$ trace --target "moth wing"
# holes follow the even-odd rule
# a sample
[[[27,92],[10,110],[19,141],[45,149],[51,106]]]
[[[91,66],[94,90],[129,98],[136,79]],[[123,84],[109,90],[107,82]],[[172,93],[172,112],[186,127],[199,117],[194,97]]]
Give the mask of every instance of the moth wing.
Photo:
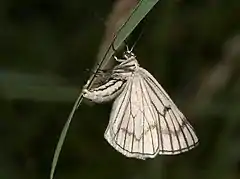
[[[149,72],[142,68],[140,68],[135,74],[134,76],[129,79],[123,91],[116,99],[113,105],[109,123],[105,133],[106,140],[117,150],[128,157],[132,157],[141,159],[152,158],[159,154],[172,155],[181,153],[189,150],[195,147],[198,143],[198,139],[192,127],[161,86]]]
[[[118,96],[114,102],[111,114],[109,123],[105,133],[105,139],[117,150],[123,154],[128,157],[132,157],[142,159],[155,157],[159,152],[160,148],[159,133],[159,122],[156,113],[155,109],[153,105],[151,105],[151,101],[147,95],[146,87],[142,86],[144,85],[143,80],[139,74],[135,73],[135,75],[128,80],[126,85],[122,93]]]
[[[143,80],[143,86],[145,86],[146,92],[151,102],[151,105],[155,112],[154,113],[158,119],[159,123],[159,135],[160,147],[159,154],[173,155],[178,154],[190,150],[195,147],[198,143],[198,139],[195,133],[193,128],[182,113],[177,107],[162,87],[152,75],[146,70],[140,67],[139,72]]]

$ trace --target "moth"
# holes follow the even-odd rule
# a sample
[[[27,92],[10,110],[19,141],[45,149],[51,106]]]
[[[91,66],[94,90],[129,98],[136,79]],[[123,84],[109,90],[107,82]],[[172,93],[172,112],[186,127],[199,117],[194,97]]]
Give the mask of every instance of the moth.
[[[158,154],[167,155],[176,155],[190,150],[198,145],[198,138],[195,133],[193,128],[162,87],[150,73],[139,65],[135,55],[132,51],[128,50],[123,54],[123,59],[114,58],[119,64],[113,68],[109,79],[103,84],[90,90],[86,89],[83,90],[83,97],[97,103],[101,103],[114,100],[109,123],[104,135],[105,138],[112,147],[127,157],[140,159],[153,158]]]

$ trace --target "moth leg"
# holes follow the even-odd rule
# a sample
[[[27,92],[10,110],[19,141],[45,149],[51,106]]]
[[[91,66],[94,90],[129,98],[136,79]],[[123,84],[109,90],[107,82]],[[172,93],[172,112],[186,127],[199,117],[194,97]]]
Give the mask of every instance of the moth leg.
[[[120,63],[126,61],[126,59],[120,59],[115,56],[114,55],[114,59],[118,62]]]
[[[118,62],[118,58],[115,56],[114,55],[114,59]]]

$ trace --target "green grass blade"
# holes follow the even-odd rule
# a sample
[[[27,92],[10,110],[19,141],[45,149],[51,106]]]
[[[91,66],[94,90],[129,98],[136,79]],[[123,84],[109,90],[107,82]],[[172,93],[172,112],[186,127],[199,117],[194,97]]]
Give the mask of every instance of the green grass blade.
[[[116,50],[124,41],[130,34],[135,28],[138,24],[147,14],[159,0],[140,0],[136,7],[133,10],[129,17],[116,33],[114,38],[112,42],[109,46],[106,51],[99,59],[100,59],[97,64],[94,68],[93,70],[93,74],[88,81],[87,85],[86,83],[86,88],[90,88],[95,78],[98,71],[104,63],[108,63],[108,62],[114,54],[115,52],[113,48],[113,46]],[[78,107],[81,102],[83,97],[81,93],[75,103],[73,108],[63,129],[61,133],[60,138],[57,145],[54,156],[50,175],[50,179],[53,179],[54,174],[57,163],[61,149],[67,133],[70,124],[73,117],[75,111]]]
[[[55,151],[52,163],[50,175],[50,179],[54,179],[53,178],[55,171],[59,156],[67,133],[71,122],[74,114],[78,106],[81,102],[83,98],[82,93],[81,91],[81,93],[76,101],[70,114],[64,126],[62,131],[57,145]]]
[[[107,64],[114,54],[115,52],[116,51],[112,48],[118,49],[120,46],[124,41],[132,32],[141,21],[148,13],[154,6],[159,0],[140,0],[136,7],[132,10],[132,12],[125,22],[122,25],[119,29],[115,34],[114,38],[112,42],[104,53],[99,54],[98,63],[97,63],[95,68],[94,69],[95,73],[101,66],[105,66],[105,64]]]

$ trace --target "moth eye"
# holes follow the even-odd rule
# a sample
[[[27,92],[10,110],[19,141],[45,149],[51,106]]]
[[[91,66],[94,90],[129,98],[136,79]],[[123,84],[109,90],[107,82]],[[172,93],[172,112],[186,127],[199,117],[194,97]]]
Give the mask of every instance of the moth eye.
[[[123,55],[128,58],[131,58],[129,57],[133,56],[131,52],[124,52]]]

